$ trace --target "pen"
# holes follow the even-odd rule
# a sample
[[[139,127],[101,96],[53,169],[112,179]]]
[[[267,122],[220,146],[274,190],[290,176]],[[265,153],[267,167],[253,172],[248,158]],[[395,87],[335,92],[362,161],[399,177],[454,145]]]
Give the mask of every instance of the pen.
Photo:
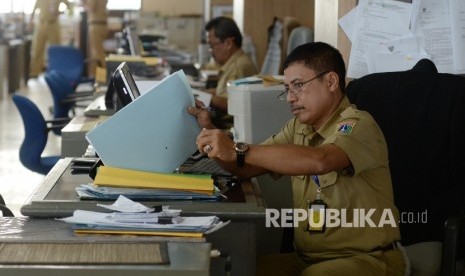
[[[179,223],[181,220],[177,218],[173,217],[156,217],[158,218],[146,219],[117,219],[113,221],[116,223],[120,223],[139,224],[172,224]]]

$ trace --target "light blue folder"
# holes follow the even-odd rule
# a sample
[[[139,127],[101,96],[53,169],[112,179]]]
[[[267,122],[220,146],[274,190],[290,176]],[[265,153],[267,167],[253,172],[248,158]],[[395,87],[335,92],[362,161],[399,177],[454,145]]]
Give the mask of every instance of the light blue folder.
[[[187,78],[181,70],[165,78],[157,85],[120,110],[111,117],[86,134],[86,138],[93,147],[105,165],[114,167],[144,171],[171,173],[183,163],[196,149],[196,137],[200,132],[200,128],[194,116],[187,113],[187,107],[196,105]]]

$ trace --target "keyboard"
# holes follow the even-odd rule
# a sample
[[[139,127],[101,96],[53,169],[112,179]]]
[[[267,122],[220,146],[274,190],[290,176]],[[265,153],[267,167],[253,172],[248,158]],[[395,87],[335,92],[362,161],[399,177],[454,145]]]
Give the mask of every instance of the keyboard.
[[[229,176],[233,175],[229,172],[220,167],[213,159],[209,158],[201,158],[200,160],[196,161],[189,161],[185,162],[180,170],[180,172],[184,173],[199,174],[209,174],[219,176]]]

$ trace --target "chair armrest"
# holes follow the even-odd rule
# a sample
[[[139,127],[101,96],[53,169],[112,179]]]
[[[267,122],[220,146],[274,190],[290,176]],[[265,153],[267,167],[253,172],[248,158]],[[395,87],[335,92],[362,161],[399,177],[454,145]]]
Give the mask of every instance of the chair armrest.
[[[459,240],[460,231],[463,227],[465,223],[465,217],[458,217],[454,216],[448,218],[445,224],[445,228],[443,246],[442,252],[441,271],[441,276],[455,276],[456,265],[457,257],[457,251]]]
[[[4,218],[5,217],[14,217],[14,214],[13,213],[9,208],[2,204],[0,204],[0,210],[2,213]]]
[[[71,118],[54,118],[56,119],[52,119],[46,120],[46,123],[55,124],[59,123],[63,124],[67,123],[66,124],[70,122],[71,120]]]
[[[91,101],[95,100],[95,97],[91,96],[87,96],[85,95],[81,97],[79,96],[74,96],[68,97],[62,100],[61,103],[75,103],[81,101]]]
[[[70,93],[68,97],[79,97],[88,96],[92,96],[96,93],[95,92],[94,90],[83,90],[79,91],[75,91],[75,92],[71,94]]]

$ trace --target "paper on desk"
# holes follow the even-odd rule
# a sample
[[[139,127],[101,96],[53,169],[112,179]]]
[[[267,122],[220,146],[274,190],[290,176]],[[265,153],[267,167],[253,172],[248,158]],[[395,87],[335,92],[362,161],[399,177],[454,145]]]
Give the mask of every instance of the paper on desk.
[[[140,203],[132,201],[124,196],[120,195],[114,203],[110,205],[106,204],[98,204],[96,205],[110,210],[121,212],[150,212],[154,210],[153,208],[146,207],[146,206]]]
[[[187,112],[187,108],[195,104],[191,89],[183,72],[179,71],[165,78],[157,85],[120,110],[114,115],[86,134],[86,138],[93,147],[105,165],[142,171],[171,173],[180,166],[196,149],[196,137],[200,132],[200,128],[195,118]]]
[[[165,206],[162,212],[141,213],[139,212],[120,212],[106,213],[81,210],[75,210],[72,216],[59,219],[67,223],[73,224],[73,228],[75,232],[84,233],[101,233],[124,234],[151,235],[173,236],[200,237],[218,230],[230,222],[222,222],[217,216],[206,216],[184,217],[180,216],[181,210],[172,210]],[[123,197],[115,202],[112,206],[120,205],[132,205],[130,200]],[[136,210],[140,210],[140,206],[137,206]],[[164,221],[160,222],[161,218]]]
[[[93,199],[116,200],[121,194],[132,200],[190,200],[217,201],[220,196],[220,192],[216,186],[214,187],[215,191],[211,195],[204,192],[187,191],[183,190],[165,189],[135,188],[129,188],[125,187],[121,188],[113,187],[99,186],[91,184],[82,184],[78,187],[76,187],[76,192],[81,199]]]
[[[118,216],[114,216],[113,213],[107,213],[82,210],[74,210],[73,216],[59,219],[65,222],[83,226],[77,226],[77,228],[96,229],[135,229],[158,230],[167,231],[204,232],[210,229],[221,221],[215,216],[182,217],[177,217],[179,218],[176,223],[168,224],[163,224],[157,223],[156,219],[150,217],[131,220],[126,217],[128,219],[124,221],[119,220]],[[137,213],[133,216],[138,217]]]

